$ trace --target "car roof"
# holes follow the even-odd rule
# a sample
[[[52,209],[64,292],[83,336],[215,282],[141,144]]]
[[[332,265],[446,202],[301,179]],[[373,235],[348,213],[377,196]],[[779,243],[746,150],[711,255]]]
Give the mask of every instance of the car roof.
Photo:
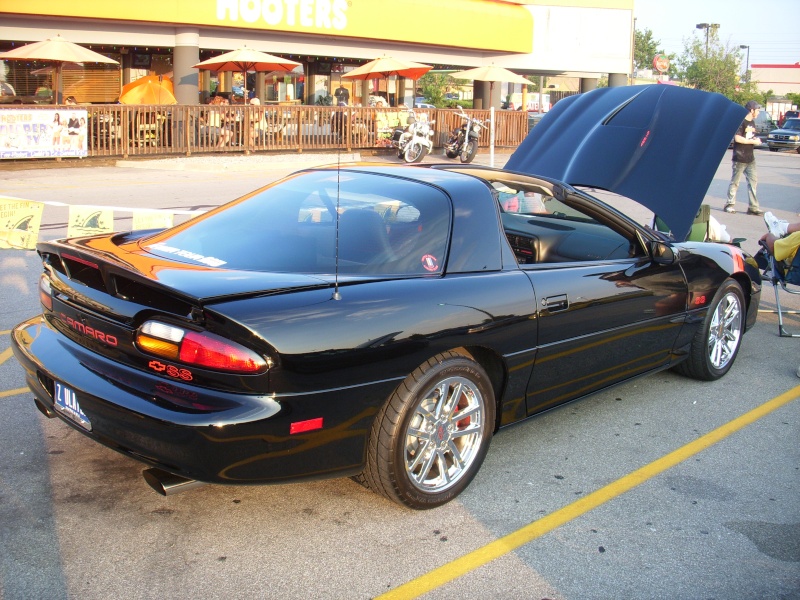
[[[664,220],[677,237],[687,234],[731,139],[747,113],[743,107],[718,94],[674,86],[649,85],[604,88],[562,99],[540,121],[506,163],[506,169],[552,178],[572,185],[600,188],[636,200]]]

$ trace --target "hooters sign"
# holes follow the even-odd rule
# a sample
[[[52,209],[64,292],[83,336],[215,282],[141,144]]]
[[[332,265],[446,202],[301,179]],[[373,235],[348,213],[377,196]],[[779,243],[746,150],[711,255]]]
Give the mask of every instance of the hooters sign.
[[[659,54],[654,57],[653,62],[653,66],[658,72],[663,73],[667,72],[669,70],[670,62],[668,57],[661,54]]]

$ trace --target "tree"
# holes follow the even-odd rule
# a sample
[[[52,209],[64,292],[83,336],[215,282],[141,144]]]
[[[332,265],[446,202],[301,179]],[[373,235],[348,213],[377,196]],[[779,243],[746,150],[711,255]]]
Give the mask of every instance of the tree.
[[[763,105],[764,95],[758,92],[757,82],[749,81],[742,83],[740,74],[741,68],[741,50],[736,46],[727,46],[720,42],[716,28],[712,28],[707,31],[708,36],[707,40],[696,36],[685,42],[684,52],[678,60],[679,69],[686,84],[701,90],[719,93],[736,102],[743,103],[750,99],[758,99]]]
[[[418,85],[427,101],[438,107],[445,105],[445,95],[448,85],[454,85],[455,80],[451,76],[441,73],[433,73],[429,72],[422,76],[418,81]]]
[[[787,100],[795,106],[800,105],[800,93],[786,93],[785,96]]]
[[[670,61],[670,66],[667,72],[671,79],[677,77],[678,71],[675,62],[675,55],[666,53],[663,49],[658,49],[661,44],[660,40],[655,40],[651,30],[646,28],[642,31],[638,30],[634,30],[634,67],[637,69],[652,69],[655,56],[659,54],[667,56]]]
[[[652,63],[656,54],[662,53],[658,48],[661,44],[660,40],[654,40],[653,35],[651,30],[646,28],[645,31],[635,30],[634,35],[634,65],[636,69],[647,69],[652,68]]]

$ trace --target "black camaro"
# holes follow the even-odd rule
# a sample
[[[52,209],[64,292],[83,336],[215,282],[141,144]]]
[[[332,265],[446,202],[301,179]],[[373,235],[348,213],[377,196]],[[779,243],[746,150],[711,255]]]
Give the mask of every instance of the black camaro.
[[[560,101],[512,156],[505,170],[454,164],[405,166],[353,164],[302,171],[178,226],[162,231],[139,231],[40,243],[42,314],[15,327],[12,343],[40,411],[49,417],[58,416],[90,438],[150,465],[144,476],[164,494],[200,482],[241,484],[349,475],[388,498],[414,508],[436,507],[459,495],[480,468],[493,434],[501,427],[639,375],[672,367],[704,381],[721,377],[732,367],[745,332],[756,320],[761,281],[755,262],[735,245],[682,241],[744,110],[721,96],[666,86],[603,89]],[[669,237],[645,227],[578,188],[599,187],[636,200],[663,218],[676,235]]]

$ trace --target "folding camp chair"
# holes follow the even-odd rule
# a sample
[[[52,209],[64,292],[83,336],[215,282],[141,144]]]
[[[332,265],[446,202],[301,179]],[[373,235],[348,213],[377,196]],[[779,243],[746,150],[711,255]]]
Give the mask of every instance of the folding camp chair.
[[[700,206],[696,215],[686,241],[705,241],[709,238],[710,205],[704,204]],[[671,230],[660,217],[654,215],[653,228],[661,233],[671,234]]]
[[[783,325],[783,314],[800,314],[800,311],[794,310],[784,310],[781,304],[779,292],[781,287],[787,293],[795,295],[800,295],[800,287],[795,286],[785,281],[786,271],[785,263],[782,261],[777,261],[774,257],[768,250],[764,240],[759,242],[762,248],[755,256],[756,262],[763,271],[763,279],[770,282],[774,288],[777,309],[773,312],[777,312],[779,333],[780,337],[789,337],[800,338],[800,333],[789,333]]]

